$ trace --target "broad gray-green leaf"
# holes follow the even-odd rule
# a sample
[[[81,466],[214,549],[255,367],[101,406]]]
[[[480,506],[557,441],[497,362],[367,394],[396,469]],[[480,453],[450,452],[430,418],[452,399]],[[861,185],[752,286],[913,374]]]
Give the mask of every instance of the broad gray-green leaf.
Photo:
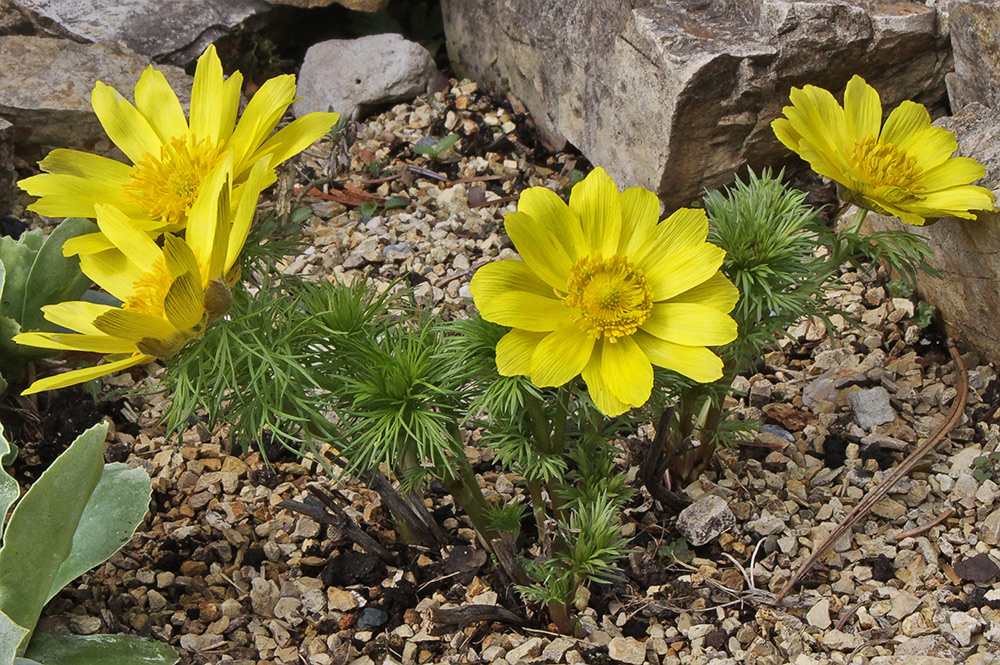
[[[25,637],[30,631],[14,622],[10,617],[0,611],[0,665],[10,665],[15,661],[15,657],[19,650],[21,644]]]
[[[4,522],[7,512],[19,496],[19,487],[17,481],[12,477],[0,465],[0,536],[2,536],[4,528]],[[0,463],[13,461],[7,458],[14,449],[6,439],[2,423],[0,423]]]
[[[22,330],[52,329],[52,325],[44,321],[40,308],[44,305],[78,299],[93,283],[80,269],[78,256],[65,257],[62,252],[63,243],[68,239],[98,230],[97,225],[90,220],[81,218],[67,218],[52,231],[38,251],[26,281],[23,308],[19,318]]]
[[[66,451],[56,459],[18,503],[11,515],[0,551],[0,609],[18,624],[33,630],[61,565],[69,555],[80,518],[104,470],[103,448],[108,426],[102,423],[90,428],[80,435]]]
[[[13,662],[13,665],[44,665],[37,661],[21,657],[16,657]]]
[[[100,481],[92,494],[80,519],[69,555],[60,567],[51,587],[47,600],[52,598],[69,582],[108,559],[131,539],[136,529],[146,515],[151,495],[151,481],[143,468],[130,468],[124,463],[105,464]]]
[[[19,321],[23,309],[25,285],[37,252],[43,241],[41,230],[35,230],[23,234],[19,240],[4,236],[0,236],[0,261],[5,267],[5,281],[4,286],[0,293],[0,316],[6,316]]]
[[[59,636],[43,633],[36,633],[28,646],[27,656],[46,665],[172,665],[180,659],[175,650],[167,644],[127,635]]]

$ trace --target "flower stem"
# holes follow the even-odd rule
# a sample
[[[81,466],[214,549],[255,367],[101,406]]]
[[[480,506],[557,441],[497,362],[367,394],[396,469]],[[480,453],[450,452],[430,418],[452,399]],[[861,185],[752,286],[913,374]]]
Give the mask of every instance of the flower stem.
[[[868,214],[868,209],[859,207],[857,210],[854,220],[849,228],[849,232],[853,234],[859,234],[862,226]]]

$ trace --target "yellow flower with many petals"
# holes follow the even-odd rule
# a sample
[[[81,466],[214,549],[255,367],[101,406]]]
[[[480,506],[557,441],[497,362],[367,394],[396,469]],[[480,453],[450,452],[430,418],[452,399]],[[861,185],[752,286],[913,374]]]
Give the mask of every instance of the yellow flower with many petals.
[[[295,77],[289,74],[266,81],[251,99],[237,123],[242,81],[239,71],[224,79],[222,67],[213,45],[198,60],[191,96],[190,121],[186,118],[180,102],[162,73],[150,66],[143,72],[135,88],[135,107],[113,88],[98,81],[92,93],[92,107],[109,137],[132,162],[131,166],[108,158],[68,149],[53,150],[39,165],[45,173],[22,180],[18,184],[31,195],[41,197],[28,208],[45,216],[95,218],[97,204],[112,205],[133,220],[134,225],[154,236],[164,231],[181,231],[186,227],[190,212],[206,178],[228,153],[232,155],[234,185],[244,181],[254,165],[266,156],[272,182],[276,165],[300,152],[329,130],[340,116],[335,113],[311,113],[272,133],[295,96]],[[111,247],[110,241],[100,233],[67,242],[67,253],[91,254]]]
[[[771,127],[780,141],[807,161],[816,172],[838,183],[845,200],[872,211],[894,216],[910,225],[923,225],[927,219],[950,217],[975,219],[974,210],[993,210],[994,198],[990,190],[969,184],[984,176],[985,167],[971,158],[951,157],[958,147],[954,135],[946,129],[934,127],[925,106],[906,100],[892,111],[883,126],[881,102],[878,93],[859,76],[854,76],[847,85],[842,108],[829,91],[811,85],[791,89],[791,105],[783,108],[784,117],[773,120]]]
[[[82,301],[65,302],[42,307],[46,319],[75,333],[26,332],[13,337],[17,343],[42,348],[102,353],[109,362],[37,380],[22,394],[29,394],[84,382],[120,370],[174,355],[189,341],[202,336],[207,325],[228,310],[229,288],[237,278],[236,261],[248,234],[260,192],[268,184],[269,162],[265,156],[252,167],[244,183],[238,188],[233,188],[234,170],[231,157],[226,159],[206,178],[192,207],[184,240],[170,231],[163,235],[162,247],[140,229],[117,207],[96,203],[95,212],[100,230],[113,247],[81,258],[81,270],[101,287],[123,302],[119,307]]]
[[[568,206],[551,190],[537,186],[522,192],[517,211],[505,215],[505,228],[523,260],[502,260],[479,269],[470,284],[475,303],[484,319],[513,329],[499,341],[495,354],[501,375],[526,375],[538,387],[560,386],[582,374],[595,405],[606,415],[617,415],[647,402],[652,390],[654,365],[673,370],[702,383],[722,377],[723,361],[706,347],[726,344],[736,338],[737,325],[728,314],[738,301],[738,291],[719,270],[726,252],[707,242],[708,220],[703,210],[681,209],[659,224],[659,201],[651,191],[635,187],[620,193],[611,178],[599,167],[573,188]]]

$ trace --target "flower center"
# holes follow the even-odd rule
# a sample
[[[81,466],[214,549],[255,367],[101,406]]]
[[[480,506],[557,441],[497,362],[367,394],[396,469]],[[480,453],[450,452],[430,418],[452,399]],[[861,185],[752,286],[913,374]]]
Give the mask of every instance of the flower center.
[[[150,315],[158,318],[165,319],[164,301],[174,279],[162,259],[157,259],[154,263],[151,270],[140,277],[134,282],[132,293],[128,299],[122,304],[122,309]]]
[[[214,146],[207,138],[196,142],[192,136],[174,137],[170,142],[162,145],[159,157],[147,152],[134,166],[131,181],[124,187],[133,200],[149,212],[151,217],[173,225],[184,226],[191,207],[195,201],[201,185],[218,162],[222,151],[222,145]]]
[[[855,140],[849,147],[847,153],[849,159],[861,178],[868,184],[874,186],[887,186],[910,190],[918,189],[914,186],[923,177],[923,170],[918,166],[916,158],[908,155],[897,146],[891,143],[881,142],[872,135]]]
[[[581,258],[572,266],[568,283],[568,294],[563,300],[564,305],[579,309],[582,313],[575,321],[584,332],[597,339],[603,335],[614,343],[618,338],[634,334],[638,328],[649,316],[652,309],[652,292],[643,273],[625,258],[617,254],[605,260],[599,253],[592,256]]]

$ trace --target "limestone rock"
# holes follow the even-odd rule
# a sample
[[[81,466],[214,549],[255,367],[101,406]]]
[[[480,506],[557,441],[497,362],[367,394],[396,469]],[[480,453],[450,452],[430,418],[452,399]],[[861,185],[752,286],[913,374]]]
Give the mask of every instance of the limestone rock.
[[[9,213],[16,196],[16,175],[13,165],[13,143],[14,129],[12,124],[0,117],[0,217]]]
[[[156,61],[185,66],[197,58],[208,45],[220,37],[236,30],[249,18],[267,11],[271,7],[263,0],[172,0],[165,2],[154,0],[0,0],[0,16],[10,14],[30,23],[33,33],[43,36],[65,38],[80,42],[107,44],[121,44]]]
[[[150,64],[148,59],[116,46],[77,43],[73,41],[38,37],[7,36],[0,39],[0,77],[0,114],[18,128],[18,146],[26,144],[47,147],[68,147],[106,154],[112,150],[112,146],[91,108],[90,96],[94,83],[99,80],[115,88],[131,101],[135,84],[143,70]],[[192,79],[177,67],[158,66],[180,97],[183,106],[187,107]]]
[[[970,103],[976,102],[995,109],[1000,108],[1000,54],[1000,7],[994,2],[960,0],[951,5],[948,20],[948,26],[954,54],[955,71],[946,77],[947,87],[953,111],[959,111]]]
[[[921,297],[937,307],[948,334],[964,348],[975,348],[990,361],[1000,362],[1000,330],[995,323],[996,313],[1000,308],[1000,212],[979,212],[977,220],[945,219],[923,227],[909,227],[905,229],[925,237],[932,251],[940,277],[934,278],[919,272],[917,280]],[[959,148],[956,154],[973,158],[987,166],[986,175],[978,184],[1000,193],[1000,121],[995,110],[974,102],[969,104],[954,116],[936,120],[935,125],[955,132]],[[865,225],[874,230],[900,229],[901,224],[897,219],[870,214]]]
[[[677,527],[691,545],[699,546],[711,541],[722,533],[735,525],[736,519],[725,500],[715,495],[707,495],[686,508],[677,517]]]
[[[555,0],[442,0],[449,55],[459,71],[495,91],[512,93],[525,104],[548,142],[558,148],[568,140],[623,186],[643,186],[657,192],[670,209],[690,203],[706,188],[731,182],[734,170],[746,162],[758,168],[789,157],[768,126],[787,103],[790,87],[811,83],[839,93],[852,74],[860,74],[878,89],[887,107],[910,98],[943,110],[944,76],[951,55],[947,40],[938,29],[936,12],[921,2],[864,3],[845,0],[608,0],[566,2]]]
[[[426,92],[439,75],[432,57],[424,47],[397,34],[379,34],[348,40],[332,40],[316,44],[307,51],[298,79],[298,94],[301,98],[294,106],[294,113],[299,117],[314,111],[327,111],[329,107],[347,117],[355,117],[369,109],[392,102],[408,100]]]
[[[849,394],[847,400],[853,412],[855,421],[858,425],[867,431],[878,425],[892,422],[895,417],[895,413],[890,403],[890,396],[884,387],[879,386],[874,388],[856,391]]]
[[[269,4],[276,5],[285,5],[299,8],[310,9],[330,6],[334,4],[338,4],[348,9],[366,12],[379,12],[384,10],[388,4],[388,0],[266,0]]]

